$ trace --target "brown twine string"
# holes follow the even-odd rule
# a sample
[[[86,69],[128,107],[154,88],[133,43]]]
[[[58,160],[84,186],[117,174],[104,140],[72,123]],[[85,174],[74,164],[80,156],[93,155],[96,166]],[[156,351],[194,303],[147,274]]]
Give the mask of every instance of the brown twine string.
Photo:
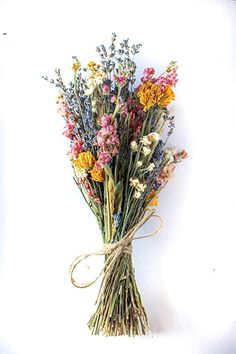
[[[99,250],[95,252],[88,253],[78,256],[72,263],[69,270],[69,275],[72,283],[75,287],[80,288],[85,288],[90,286],[97,281],[100,276],[104,271],[104,277],[103,282],[112,273],[113,265],[122,253],[131,254],[132,252],[132,248],[131,244],[133,240],[141,239],[151,237],[159,233],[162,227],[163,222],[160,216],[154,213],[153,209],[148,215],[144,215],[138,223],[120,240],[115,243],[104,244],[103,249]],[[105,261],[104,266],[95,279],[89,282],[85,283],[79,283],[73,278],[73,274],[75,269],[82,261],[91,256],[101,256],[103,255],[109,255]],[[144,225],[152,216],[158,220],[159,220],[160,224],[156,230],[148,235],[135,237],[136,231]]]

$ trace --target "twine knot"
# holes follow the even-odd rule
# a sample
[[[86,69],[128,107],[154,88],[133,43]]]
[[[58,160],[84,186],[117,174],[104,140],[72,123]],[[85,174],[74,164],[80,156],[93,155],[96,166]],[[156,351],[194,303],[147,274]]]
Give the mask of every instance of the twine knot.
[[[78,288],[85,288],[90,286],[98,280],[102,273],[104,273],[103,283],[109,277],[113,270],[113,266],[119,257],[124,253],[128,254],[132,254],[132,240],[147,238],[155,235],[160,232],[163,222],[160,216],[156,214],[154,210],[151,210],[147,216],[143,215],[139,222],[130,230],[126,234],[123,238],[118,241],[114,243],[108,243],[104,244],[102,249],[95,252],[88,253],[78,256],[73,262],[70,267],[69,272],[70,278],[73,285]],[[86,283],[79,283],[73,278],[73,274],[75,269],[82,261],[91,256],[101,256],[106,255],[108,256],[101,271],[99,273],[94,280]],[[160,223],[157,229],[153,232],[147,235],[143,236],[135,237],[136,231],[144,225],[151,217],[158,219]]]

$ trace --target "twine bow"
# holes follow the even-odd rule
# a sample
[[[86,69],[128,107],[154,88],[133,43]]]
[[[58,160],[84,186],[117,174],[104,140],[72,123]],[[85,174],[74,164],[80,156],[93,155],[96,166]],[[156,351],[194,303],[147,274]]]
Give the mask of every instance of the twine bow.
[[[130,230],[126,234],[122,239],[114,243],[109,243],[104,245],[102,249],[94,252],[83,254],[77,257],[72,263],[69,270],[69,275],[72,283],[75,287],[80,288],[85,288],[90,286],[97,281],[100,276],[104,271],[104,277],[103,281],[108,278],[112,271],[113,266],[122,253],[131,254],[132,252],[132,246],[131,244],[133,240],[141,239],[150,237],[155,235],[160,232],[163,222],[160,216],[156,214],[153,209],[148,215],[144,215],[138,223]],[[91,256],[101,256],[103,255],[108,255],[108,256],[101,271],[99,273],[94,280],[86,283],[79,283],[73,278],[73,274],[75,269],[82,261]],[[160,224],[156,230],[148,235],[135,237],[136,231],[146,223],[151,217],[155,218],[159,220]]]

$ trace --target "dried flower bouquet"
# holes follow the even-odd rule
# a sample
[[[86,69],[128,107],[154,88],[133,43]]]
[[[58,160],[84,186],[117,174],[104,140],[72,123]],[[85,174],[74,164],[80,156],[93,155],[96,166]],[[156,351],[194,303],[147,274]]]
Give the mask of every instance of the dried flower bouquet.
[[[154,207],[158,204],[159,194],[173,174],[176,165],[188,156],[185,151],[167,147],[167,142],[174,129],[174,116],[170,115],[167,107],[175,97],[173,89],[177,82],[177,64],[172,61],[161,75],[156,76],[154,69],[149,67],[144,70],[140,83],[136,86],[136,65],[133,57],[139,52],[141,45],[130,45],[128,40],[124,40],[116,47],[116,34],[112,34],[111,44],[108,51],[103,44],[97,48],[101,63],[91,61],[83,68],[79,60],[74,55],[72,68],[74,77],[67,87],[63,82],[59,68],[55,70],[56,75],[55,79],[43,78],[55,84],[59,91],[57,101],[59,114],[65,119],[65,129],[63,133],[70,141],[69,157],[73,169],[74,179],[86,202],[97,219],[104,243],[104,249],[95,254],[105,255],[105,263],[103,271],[103,278],[97,300],[97,309],[88,324],[93,334],[103,334],[109,336],[146,334],[149,330],[148,322],[135,279],[131,252],[131,244],[136,232],[154,213]],[[93,283],[79,284],[73,277],[73,269],[84,259],[92,254],[88,254],[77,258],[71,266],[71,278],[74,286],[85,287]]]

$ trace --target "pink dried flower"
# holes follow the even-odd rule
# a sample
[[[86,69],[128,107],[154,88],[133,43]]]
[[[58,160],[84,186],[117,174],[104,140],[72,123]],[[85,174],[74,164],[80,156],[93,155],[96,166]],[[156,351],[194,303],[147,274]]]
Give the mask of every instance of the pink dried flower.
[[[74,141],[72,141],[71,148],[69,152],[69,155],[75,157],[73,158],[77,158],[79,153],[83,151],[83,145],[82,141],[76,140]]]
[[[145,68],[143,72],[143,76],[144,75],[141,79],[141,81],[142,83],[152,80],[153,76],[155,73],[155,69],[153,68]]]
[[[162,90],[163,90],[167,87],[165,86],[175,86],[178,81],[177,75],[178,77],[177,71],[178,67],[176,63],[177,62],[171,62],[163,74],[156,79],[155,83],[159,85]]]
[[[110,89],[108,85],[106,84],[104,84],[102,88],[103,93],[107,94],[108,92],[109,94]]]
[[[116,129],[114,125],[109,125],[105,127],[104,127],[98,131],[97,136],[97,140],[99,147],[109,151],[113,155],[117,154],[117,148],[119,145],[119,139],[117,134]]]
[[[104,128],[105,128],[109,125],[111,124],[112,115],[110,115],[104,114],[99,120],[99,124]]]
[[[66,125],[64,128],[63,135],[70,139],[72,139],[74,135],[74,133],[75,123],[73,122],[68,121],[67,120]]]
[[[118,76],[114,75],[114,79],[119,86],[124,86],[124,85],[126,82],[126,78],[123,76]]]
[[[113,95],[110,100],[112,102],[110,103],[115,103],[116,101],[116,97],[117,96]]]
[[[98,154],[98,159],[95,164],[96,167],[100,169],[104,168],[105,165],[111,161],[112,157],[110,153],[109,152],[100,150]]]

